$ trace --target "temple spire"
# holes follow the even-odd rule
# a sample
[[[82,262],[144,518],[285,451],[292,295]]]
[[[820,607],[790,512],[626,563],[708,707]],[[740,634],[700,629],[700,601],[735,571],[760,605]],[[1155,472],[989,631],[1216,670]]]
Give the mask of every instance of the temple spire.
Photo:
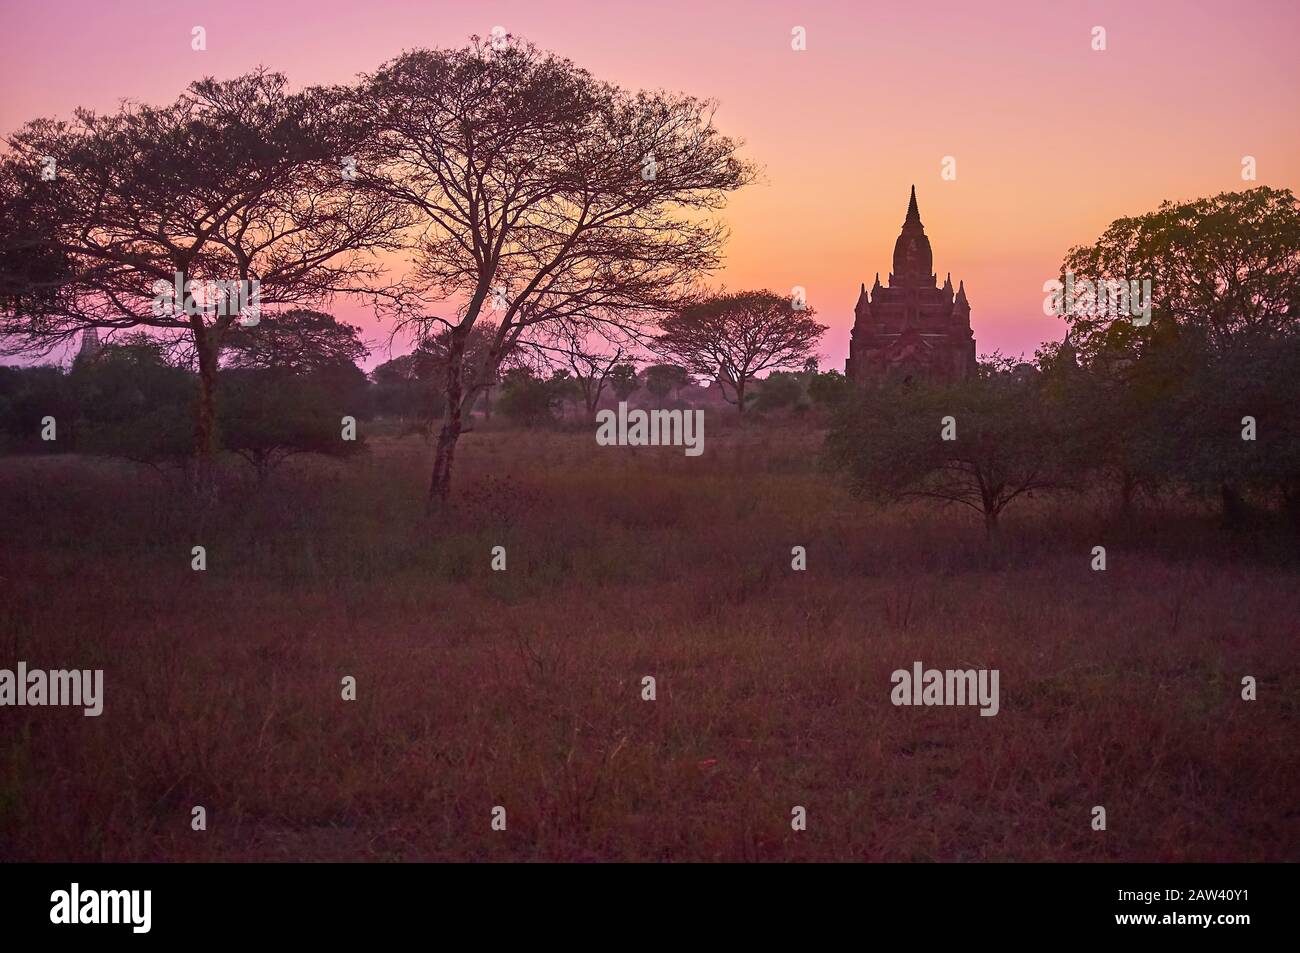
[[[915,190],[915,186],[912,184],[910,199],[905,221],[905,226],[909,224],[921,225]]]

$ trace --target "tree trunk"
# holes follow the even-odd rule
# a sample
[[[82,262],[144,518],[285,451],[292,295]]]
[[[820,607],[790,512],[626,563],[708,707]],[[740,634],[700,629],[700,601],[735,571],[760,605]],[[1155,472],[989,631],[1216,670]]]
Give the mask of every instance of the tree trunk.
[[[996,510],[985,510],[984,517],[986,536],[989,540],[996,538],[998,526],[998,514]]]
[[[217,420],[216,415],[218,350],[214,336],[200,325],[195,328],[195,341],[199,367],[199,393],[195,425],[195,455],[192,479],[192,487],[197,498],[205,502],[214,502],[216,495],[215,469],[217,446]]]
[[[739,415],[743,416],[745,405],[745,383],[743,379],[736,384],[737,406]]]
[[[448,345],[447,375],[445,396],[446,406],[443,425],[439,433],[426,505],[426,513],[431,515],[445,503],[449,496],[451,475],[457,441],[463,430],[463,417],[462,402],[464,397],[462,375],[466,336],[461,326],[452,331]]]

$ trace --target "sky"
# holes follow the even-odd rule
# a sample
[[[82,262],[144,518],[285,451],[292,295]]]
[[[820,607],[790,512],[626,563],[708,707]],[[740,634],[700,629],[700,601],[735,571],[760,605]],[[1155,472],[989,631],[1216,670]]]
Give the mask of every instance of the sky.
[[[573,60],[599,78],[630,88],[666,88],[718,100],[717,124],[762,171],[759,181],[735,194],[722,216],[732,232],[716,285],[789,291],[799,285],[828,331],[821,342],[822,368],[843,368],[859,285],[886,277],[913,183],[940,279],[965,280],[979,352],[1031,356],[1038,343],[1063,337],[1061,321],[1043,314],[1044,287],[1071,246],[1093,242],[1113,219],[1155,209],[1163,199],[1182,200],[1261,185],[1293,189],[1300,185],[1300,63],[1293,51],[1300,20],[1297,0],[1066,2],[1011,0],[990,4],[936,0],[913,4],[795,0],[575,0],[478,3],[381,0],[0,1],[0,135],[37,116],[68,116],[76,106],[112,111],[122,98],[165,103],[200,75],[228,78],[260,65],[286,72],[295,86],[347,81],[410,48],[463,45],[470,34],[489,35],[495,25]],[[387,329],[353,303],[337,302],[333,313],[386,342]],[[206,50],[190,48],[195,25],[206,30]],[[1255,157],[1256,181],[1241,178],[1246,156]],[[792,49],[794,28],[803,27],[807,49]],[[1094,50],[1097,26],[1105,30],[1105,50]],[[368,366],[389,357],[381,347]]]

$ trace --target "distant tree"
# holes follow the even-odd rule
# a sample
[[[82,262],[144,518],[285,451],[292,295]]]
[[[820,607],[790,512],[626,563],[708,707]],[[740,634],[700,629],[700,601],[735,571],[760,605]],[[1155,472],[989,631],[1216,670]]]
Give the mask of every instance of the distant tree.
[[[1244,338],[1267,338],[1300,332],[1300,205],[1291,191],[1260,187],[1187,202],[1164,202],[1156,211],[1114,221],[1094,245],[1071,248],[1062,265],[1062,280],[1068,270],[1076,281],[1151,282],[1151,323],[1135,323],[1130,315],[1115,315],[1096,305],[1089,308],[1086,294],[1073,313],[1065,315],[1078,353],[1085,364],[1104,351],[1139,353],[1163,324],[1172,323],[1182,331],[1203,338],[1209,351],[1222,349]]]
[[[804,388],[799,375],[775,370],[765,378],[758,382],[758,393],[754,403],[757,410],[768,411],[789,408],[799,403],[804,398]]]
[[[197,377],[184,368],[169,363],[165,343],[144,332],[123,335],[105,344],[93,360],[76,362],[68,376],[77,405],[77,448],[82,451],[130,460],[161,471],[166,466],[180,467],[193,454],[192,408],[198,392]]]
[[[637,368],[634,362],[624,361],[613,366],[609,371],[608,378],[610,386],[619,402],[625,402],[640,386],[637,375]]]
[[[45,365],[23,367],[0,365],[0,447],[7,451],[23,451],[66,452],[75,447],[78,403],[70,382],[60,367]],[[56,441],[46,441],[40,439],[45,417],[54,417],[56,426]]]
[[[1042,400],[1039,381],[1007,373],[990,373],[949,386],[888,384],[864,390],[841,411],[827,441],[828,458],[847,472],[851,489],[857,496],[881,502],[909,499],[931,499],[968,506],[981,514],[990,537],[995,533],[1000,515],[1013,500],[1036,491],[1065,485],[1076,466],[1061,438],[1062,422]],[[946,427],[953,440],[944,439]]]
[[[624,336],[605,328],[593,327],[586,322],[563,322],[546,334],[545,339],[532,345],[551,361],[562,363],[574,382],[587,414],[594,415],[606,387],[610,384],[610,375],[623,359],[628,342]]]
[[[359,329],[324,313],[305,309],[294,309],[274,314],[263,314],[258,324],[247,327],[236,325],[229,329],[221,354],[223,365],[233,368],[282,370],[296,374],[355,365],[369,355],[369,350],[361,339]]]
[[[656,399],[660,406],[670,394],[675,395],[684,387],[690,383],[690,374],[684,367],[672,364],[656,364],[645,368],[645,387]]]
[[[432,368],[423,366],[414,354],[406,354],[380,364],[370,373],[374,384],[372,403],[376,412],[381,415],[420,421],[428,428],[441,413],[441,402],[444,386],[431,374]]]
[[[656,347],[678,359],[693,373],[717,381],[726,400],[735,404],[740,413],[744,413],[747,388],[761,371],[798,367],[806,361],[826,327],[813,321],[813,309],[797,310],[789,298],[765,290],[717,295],[700,301],[662,320]]]
[[[363,420],[371,415],[373,402],[366,376],[355,364],[370,354],[357,327],[336,320],[329,314],[303,309],[295,309],[265,316],[256,326],[231,328],[222,349],[223,379],[264,380],[269,384],[258,392],[263,396],[273,397],[271,384],[283,381],[286,389],[295,391],[294,406],[300,413],[310,406],[317,406],[325,415],[324,428],[327,433],[336,433],[338,416],[345,414]],[[308,433],[300,421],[295,421],[292,427],[285,425],[284,433]],[[231,371],[265,371],[260,375],[233,375]],[[296,378],[311,377],[311,385],[302,385]],[[246,408],[242,408],[240,419],[247,418]],[[227,449],[238,449],[227,443]]]
[[[530,428],[553,423],[566,397],[573,394],[574,382],[566,375],[558,374],[548,379],[539,378],[529,367],[515,367],[503,373],[498,409],[506,416],[517,423]]]
[[[813,403],[822,407],[831,408],[839,406],[850,395],[850,385],[844,375],[834,370],[816,373],[809,381],[807,387],[808,394]]]
[[[408,204],[428,225],[410,278],[414,305],[399,312],[398,321],[448,329],[447,413],[438,440],[429,489],[429,509],[447,498],[462,418],[528,328],[573,319],[631,328],[676,306],[686,286],[717,266],[724,231],[709,215],[753,173],[736,155],[737,145],[715,130],[709,103],[658,91],[633,94],[597,80],[569,62],[512,39],[497,45],[475,37],[466,49],[410,51],[365,79],[362,114],[369,119],[372,147],[357,179],[365,187]],[[482,381],[467,385],[462,372],[469,333],[489,312],[498,322]],[[426,300],[463,302],[454,316],[431,315]]]
[[[361,452],[366,445],[360,433],[355,440],[343,440],[342,417],[355,415],[349,403],[349,390],[340,388],[338,368],[330,368],[302,374],[289,374],[282,370],[258,368],[239,368],[223,372],[223,385],[228,393],[219,415],[223,445],[252,466],[260,482],[264,482],[278,466],[291,456],[310,453],[342,458]]]

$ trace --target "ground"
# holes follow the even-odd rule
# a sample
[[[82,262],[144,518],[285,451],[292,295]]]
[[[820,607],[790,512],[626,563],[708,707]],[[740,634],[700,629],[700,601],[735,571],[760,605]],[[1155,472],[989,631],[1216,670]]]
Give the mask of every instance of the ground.
[[[687,459],[680,449],[597,447],[590,434],[482,430],[462,440],[454,512],[431,524],[422,515],[431,449],[420,437],[377,437],[362,460],[292,460],[263,487],[241,475],[206,521],[153,471],[74,455],[0,459],[0,667],[104,668],[106,702],[99,719],[71,709],[0,709],[0,858],[36,860],[1201,860],[1300,860],[1298,566],[1274,543],[1225,535],[1210,512],[1182,505],[1115,520],[1105,500],[1043,499],[1014,504],[992,546],[977,515],[929,506],[879,509],[853,501],[818,463],[819,431],[757,425],[708,437],[705,456]],[[893,707],[890,674],[919,660],[928,667],[1000,669],[1001,709]],[[1093,545],[1107,546],[1108,570],[1091,571]],[[207,571],[191,570],[191,546],[207,547]],[[1258,678],[1258,701],[1241,700],[1241,678]],[[191,830],[192,806],[207,808],[207,831]],[[507,571],[491,570],[491,547],[506,547]],[[790,569],[794,545],[807,548],[807,571]],[[807,808],[807,830],[791,830],[793,807]],[[490,829],[494,806],[506,807],[507,830]],[[641,699],[645,675],[657,679],[657,700]],[[357,679],[356,701],[340,698],[346,675]],[[1092,830],[1095,805],[1106,807],[1107,830]]]

